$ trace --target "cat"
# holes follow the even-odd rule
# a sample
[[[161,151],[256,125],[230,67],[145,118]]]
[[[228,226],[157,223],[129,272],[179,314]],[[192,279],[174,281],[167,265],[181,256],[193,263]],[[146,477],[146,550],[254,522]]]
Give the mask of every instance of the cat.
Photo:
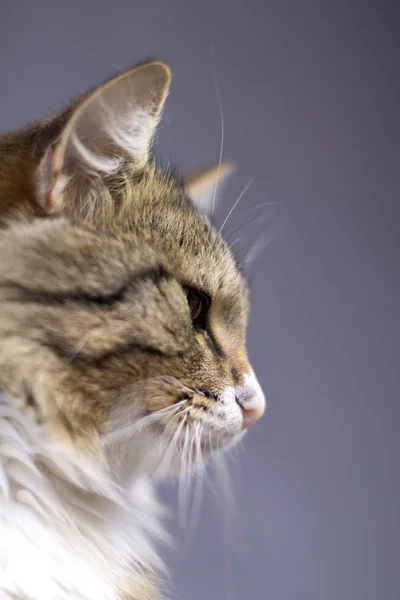
[[[154,546],[167,538],[162,526],[163,511],[154,494],[154,481],[178,473],[184,464],[199,462],[219,448],[233,446],[263,413],[266,400],[246,356],[245,337],[249,303],[246,281],[237,262],[206,214],[214,200],[215,180],[230,168],[226,164],[185,178],[157,167],[149,149],[169,90],[171,73],[164,61],[148,61],[118,74],[75,101],[59,115],[0,137],[0,582],[1,598],[17,600],[154,600],[160,597],[164,569]]]

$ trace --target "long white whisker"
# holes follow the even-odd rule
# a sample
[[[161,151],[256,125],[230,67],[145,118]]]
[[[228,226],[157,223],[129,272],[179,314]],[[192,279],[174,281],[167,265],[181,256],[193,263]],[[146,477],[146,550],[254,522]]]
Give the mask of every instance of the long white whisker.
[[[202,426],[196,428],[196,474],[197,478],[195,487],[191,515],[189,521],[189,530],[191,534],[190,537],[193,539],[197,529],[201,512],[201,505],[203,496],[204,476],[205,466],[201,450],[201,441],[204,428],[204,423]]]
[[[267,202],[261,203],[247,209],[241,214],[234,218],[231,224],[237,223],[239,219],[243,217],[249,213],[259,208],[266,206],[270,206],[274,205],[275,206],[279,205],[279,202],[275,201],[269,201],[271,202]]]
[[[171,457],[176,451],[177,441],[180,435],[182,429],[186,421],[186,416],[185,414],[181,422],[178,426],[172,438],[169,443],[162,459],[157,469],[156,470],[155,475],[156,475],[164,470],[164,467],[168,466],[171,462]],[[183,412],[187,412],[185,408],[182,412],[172,416],[170,420],[172,421],[176,416],[180,416]]]
[[[264,202],[256,205],[248,209],[247,212],[250,212],[261,207],[268,206],[275,206],[279,205],[279,202],[275,201],[272,201],[268,202]]]
[[[168,423],[171,423],[175,418],[183,416],[190,411],[191,407],[192,406],[189,406],[185,408],[174,414],[168,418]]]
[[[269,221],[276,213],[276,210],[270,209],[269,211],[268,209],[261,215],[257,215],[252,217],[248,219],[239,226],[234,230],[225,238],[225,242],[228,242],[231,237],[246,225],[252,221],[259,220],[259,225]],[[275,204],[273,203],[265,203],[268,204]]]
[[[192,436],[190,444],[189,454],[190,466],[190,470],[192,471],[194,470],[196,465],[195,456],[195,452],[194,448],[195,448],[196,437],[197,427],[197,422],[193,427]]]
[[[179,477],[178,504],[178,510],[181,528],[185,528],[187,520],[187,501],[188,491],[187,484],[188,462],[188,451],[190,431],[189,427],[187,427],[183,441],[183,447],[181,451],[181,467]]]
[[[190,443],[187,448],[187,469],[185,481],[186,481],[186,488],[188,492],[189,501],[192,490],[191,485],[195,478],[196,461],[195,458],[195,447],[197,427],[198,425],[197,423],[192,426]],[[190,519],[191,509],[188,509],[188,525],[190,529]]]
[[[106,434],[104,438],[105,443],[110,444],[116,443],[131,435],[136,431],[149,424],[180,409],[181,405],[187,401],[182,399],[182,401],[154,412],[150,414],[135,420],[131,423]]]
[[[212,218],[214,217],[216,198],[219,180],[220,176],[220,172],[222,161],[223,152],[224,144],[224,132],[225,130],[224,119],[222,103],[217,80],[216,76],[214,76],[215,88],[219,107],[221,123],[221,138],[219,159],[218,166],[217,177],[215,185],[212,206]]]
[[[221,256],[221,260],[225,258],[226,256],[226,261],[228,261],[231,254],[231,250],[235,243],[236,244],[242,238],[238,237],[226,248],[225,247],[224,251]]]
[[[252,248],[254,246],[264,245],[267,244],[267,245],[272,242],[274,238],[270,237],[272,238],[268,238],[258,241],[254,242],[243,247],[239,249],[232,253],[234,255],[248,248]],[[249,255],[246,255],[246,259],[247,257]]]
[[[219,233],[221,233],[228,220],[235,208],[238,204],[254,181],[254,180],[253,176],[247,183],[240,194],[236,201],[235,201],[233,205],[221,226],[219,230]]]

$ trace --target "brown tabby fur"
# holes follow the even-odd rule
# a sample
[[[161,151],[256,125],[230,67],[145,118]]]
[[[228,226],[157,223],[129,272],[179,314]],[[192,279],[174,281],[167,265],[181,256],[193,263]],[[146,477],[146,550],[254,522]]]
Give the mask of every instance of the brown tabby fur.
[[[206,411],[215,401],[216,395],[229,385],[239,385],[242,376],[250,370],[246,357],[245,332],[248,304],[245,282],[225,242],[191,204],[180,178],[158,169],[150,158],[143,169],[127,163],[120,172],[97,181],[82,195],[73,179],[66,185],[61,211],[48,215],[37,200],[37,175],[40,162],[50,146],[57,141],[69,117],[82,100],[56,117],[0,138],[0,388],[13,397],[30,417],[44,424],[49,435],[61,437],[91,453],[99,452],[99,439],[106,427],[112,411],[118,403],[141,402],[148,411],[154,411],[185,398],[191,399],[191,418],[196,419],[199,409]],[[212,299],[209,321],[214,340],[207,340],[191,326],[183,284],[206,290]],[[144,591],[146,578],[130,595],[132,599],[153,597],[153,591]],[[172,378],[205,395],[180,389]]]

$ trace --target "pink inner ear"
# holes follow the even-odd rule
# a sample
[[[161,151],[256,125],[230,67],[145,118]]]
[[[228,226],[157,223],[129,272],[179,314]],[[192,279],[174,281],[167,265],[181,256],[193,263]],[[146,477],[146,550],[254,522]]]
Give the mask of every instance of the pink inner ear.
[[[163,63],[155,61],[135,67],[102,84],[73,107],[72,111],[63,127],[60,138],[46,152],[37,170],[36,191],[39,203],[46,212],[50,213],[60,209],[62,204],[65,184],[70,178],[75,181],[83,194],[92,183],[94,177],[102,177],[117,173],[126,161],[138,169],[143,168],[148,161],[150,144],[169,88],[170,76],[169,68]]]

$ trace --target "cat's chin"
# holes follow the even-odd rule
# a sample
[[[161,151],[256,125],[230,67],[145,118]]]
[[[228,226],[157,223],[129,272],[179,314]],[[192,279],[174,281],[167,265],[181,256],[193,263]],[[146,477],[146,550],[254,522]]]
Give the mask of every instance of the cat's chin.
[[[157,413],[148,413],[131,415],[132,423],[123,425],[115,419],[114,424],[115,429],[108,434],[107,455],[114,469],[122,470],[129,478],[135,474],[145,473],[154,478],[174,477],[183,471],[187,472],[200,468],[211,455],[231,449],[246,433],[243,424],[242,413],[236,402],[221,404],[217,404],[207,413],[189,421],[187,417],[187,409],[183,408],[181,419],[166,417],[161,419]],[[126,422],[127,414],[121,422]]]
[[[154,456],[151,467],[149,462],[150,471],[152,476],[158,478],[162,478],[179,476],[182,471],[187,472],[195,471],[202,468],[209,458],[216,454],[231,450],[246,434],[245,429],[235,433],[221,432],[208,432],[211,434],[198,441],[192,436],[184,432],[180,441],[167,458],[168,451],[172,448],[168,445],[158,451],[158,456]]]

